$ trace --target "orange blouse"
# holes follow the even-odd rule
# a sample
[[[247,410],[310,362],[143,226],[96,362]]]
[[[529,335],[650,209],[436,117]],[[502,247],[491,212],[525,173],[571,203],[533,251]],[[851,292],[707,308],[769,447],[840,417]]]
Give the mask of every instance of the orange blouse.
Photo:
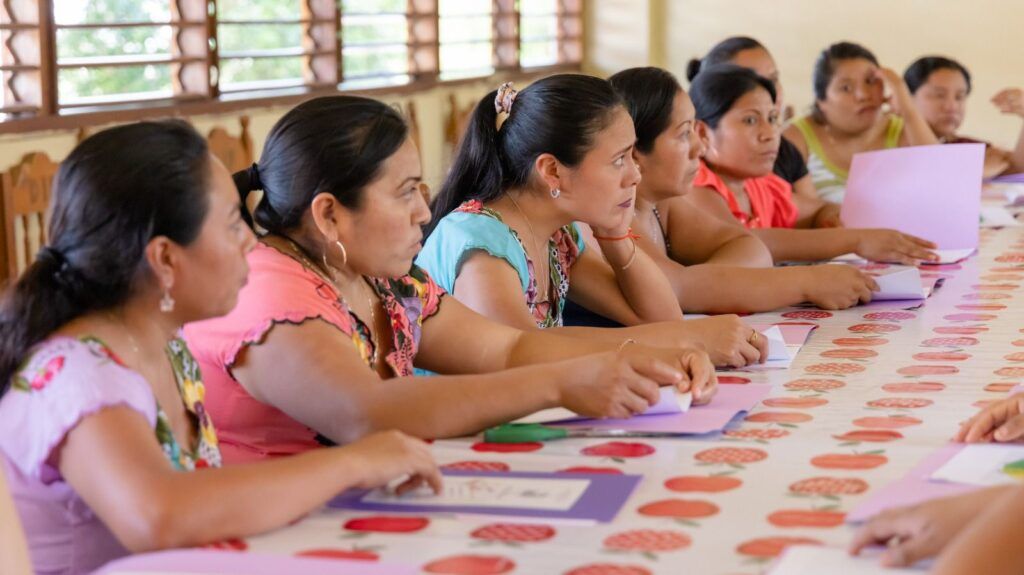
[[[746,227],[751,229],[762,228],[794,228],[798,215],[798,210],[792,198],[792,186],[773,172],[761,177],[745,179],[744,189],[749,199],[752,213],[748,214],[741,209],[734,195],[719,175],[714,172],[702,161],[693,185],[695,187],[706,187],[712,189],[724,198],[733,216]]]

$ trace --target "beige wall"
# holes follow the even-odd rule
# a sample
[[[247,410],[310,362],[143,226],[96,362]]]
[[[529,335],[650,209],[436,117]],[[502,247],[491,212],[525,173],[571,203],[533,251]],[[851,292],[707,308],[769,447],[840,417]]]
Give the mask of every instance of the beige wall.
[[[884,65],[901,72],[917,57],[927,54],[941,54],[957,58],[972,72],[974,87],[962,133],[1010,146],[1022,128],[1020,118],[1001,116],[987,100],[1005,86],[1024,86],[1024,43],[1020,41],[1024,17],[1024,0],[588,0],[588,71],[606,76],[628,66],[655,65],[666,67],[682,79],[689,59],[701,56],[716,42],[731,35],[751,35],[766,45],[777,60],[789,103],[801,114],[812,104],[811,74],[815,58],[822,48],[835,41],[848,40],[859,42],[871,49]]]

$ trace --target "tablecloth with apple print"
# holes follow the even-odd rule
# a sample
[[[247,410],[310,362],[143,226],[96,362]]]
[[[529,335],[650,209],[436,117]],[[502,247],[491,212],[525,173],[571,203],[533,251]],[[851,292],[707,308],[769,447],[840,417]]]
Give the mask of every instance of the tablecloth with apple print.
[[[944,285],[918,309],[858,307],[837,312],[792,308],[749,318],[757,322],[812,322],[819,325],[790,369],[779,371],[735,371],[721,374],[721,385],[772,383],[773,393],[741,422],[722,434],[689,439],[635,440],[570,439],[542,444],[492,445],[473,439],[438,441],[432,446],[438,460],[448,469],[633,473],[645,478],[612,524],[583,525],[434,514],[403,516],[324,509],[272,534],[223,543],[222,547],[274,553],[413,562],[426,573],[473,574],[645,575],[663,573],[753,574],[763,572],[784,547],[800,543],[845,546],[853,532],[844,517],[867,493],[903,476],[916,463],[948,441],[959,423],[987,402],[1003,397],[1024,378],[1024,234],[1019,227],[983,231],[979,254],[960,264],[923,267],[922,275],[944,279]]]

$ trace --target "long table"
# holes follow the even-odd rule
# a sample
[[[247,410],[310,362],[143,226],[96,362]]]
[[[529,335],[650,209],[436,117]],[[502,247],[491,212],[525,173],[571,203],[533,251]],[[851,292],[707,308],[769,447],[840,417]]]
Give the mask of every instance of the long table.
[[[792,308],[749,318],[751,322],[809,321],[819,324],[790,370],[723,373],[723,385],[772,384],[770,397],[726,433],[693,438],[640,440],[568,439],[541,444],[489,445],[476,438],[434,442],[434,455],[446,468],[527,471],[585,470],[641,474],[645,478],[612,524],[578,525],[439,514],[393,517],[325,508],[284,529],[226,546],[273,554],[336,555],[412,564],[427,573],[619,575],[698,573],[725,574],[760,573],[786,546],[801,542],[845,546],[854,529],[845,523],[845,514],[871,492],[899,478],[923,458],[947,443],[959,423],[985,403],[1003,397],[1024,378],[1024,321],[1019,302],[1024,279],[1024,227],[983,231],[979,254],[959,264],[923,268],[923,273],[941,277],[945,284],[922,306],[913,310],[857,308],[836,312]]]

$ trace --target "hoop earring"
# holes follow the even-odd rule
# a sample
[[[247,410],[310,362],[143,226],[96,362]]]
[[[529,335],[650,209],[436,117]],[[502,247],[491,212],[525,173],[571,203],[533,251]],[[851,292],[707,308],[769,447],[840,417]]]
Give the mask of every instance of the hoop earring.
[[[171,296],[169,292],[169,287],[165,287],[164,292],[160,300],[159,308],[162,313],[170,313],[174,311],[175,305],[175,300]]]
[[[555,188],[549,191],[552,198],[556,199],[560,196],[561,192],[560,188]]]
[[[342,266],[347,266],[347,251],[343,244],[340,240],[336,240],[336,244],[341,252],[343,259]]]

